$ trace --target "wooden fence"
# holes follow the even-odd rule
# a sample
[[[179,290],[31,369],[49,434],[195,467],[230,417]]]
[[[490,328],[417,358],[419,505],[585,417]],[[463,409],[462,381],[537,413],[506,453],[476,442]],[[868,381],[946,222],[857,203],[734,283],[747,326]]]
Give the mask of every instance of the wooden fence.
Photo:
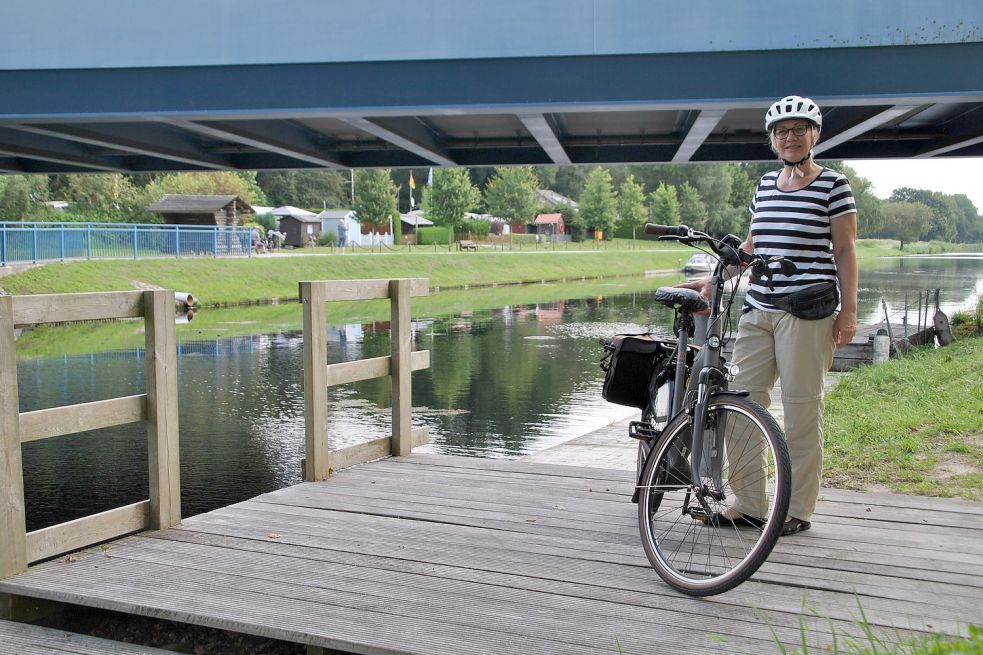
[[[332,471],[391,455],[408,455],[413,447],[427,442],[426,428],[413,430],[411,426],[411,371],[430,367],[430,352],[412,350],[410,297],[428,295],[428,285],[425,277],[389,280],[325,281],[300,282],[299,293],[303,308],[304,350],[303,356],[304,380],[306,457],[303,476],[306,481],[326,480]],[[328,388],[332,386],[390,375],[392,383],[392,435],[334,451],[329,451],[328,426]],[[331,364],[327,364],[326,321],[326,302],[380,299],[390,299],[391,313],[391,354],[383,357]]]
[[[175,313],[174,291],[144,291],[20,296],[0,296],[0,579],[25,571],[30,563],[142,529],[164,529],[180,523],[180,492]],[[86,320],[131,318],[144,317],[146,341],[146,393],[137,395],[20,413],[19,409],[14,326]],[[130,423],[146,420],[148,437],[149,499],[28,533],[26,523],[21,443]]]
[[[181,522],[175,302],[174,291],[123,292],[16,296],[0,296],[0,580],[26,570],[28,564],[140,530],[169,528]],[[430,351],[412,351],[410,297],[428,294],[427,279],[376,280],[300,282],[300,295],[303,303],[305,426],[306,452],[304,480],[324,480],[336,469],[388,456],[409,454],[413,446],[427,443],[427,430],[411,428],[411,371],[430,367]],[[148,431],[150,499],[27,533],[21,447],[22,443],[146,420]],[[145,318],[146,348],[146,394],[136,395],[20,413],[19,409],[14,327],[47,323],[139,317]],[[328,387],[384,376],[392,376],[392,435],[328,453]],[[325,304],[336,300],[391,299],[391,352],[390,356],[327,365]]]

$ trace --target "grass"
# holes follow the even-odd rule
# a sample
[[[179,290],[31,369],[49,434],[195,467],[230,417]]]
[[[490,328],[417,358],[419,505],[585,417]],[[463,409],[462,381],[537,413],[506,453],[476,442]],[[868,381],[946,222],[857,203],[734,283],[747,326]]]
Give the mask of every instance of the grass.
[[[891,637],[879,636],[877,630],[871,624],[858,598],[859,617],[854,622],[858,629],[860,637],[838,635],[832,621],[828,621],[833,642],[821,652],[836,655],[983,655],[983,630],[971,623],[968,627],[966,637],[956,637],[939,633],[908,635],[895,631]],[[800,648],[789,649],[780,640],[773,627],[769,625],[777,651],[783,655],[808,655],[810,651],[807,641],[809,630],[804,614],[809,614],[814,618],[820,618],[812,612],[804,612],[799,615]]]
[[[297,282],[304,280],[416,277],[429,277],[431,287],[458,287],[552,280],[567,280],[615,276],[636,276],[653,269],[678,270],[689,256],[691,249],[678,245],[644,242],[645,247],[632,248],[629,241],[616,243],[603,249],[561,250],[483,251],[468,253],[425,250],[352,254],[331,254],[328,249],[312,249],[293,256],[268,256],[244,259],[206,259],[106,260],[48,264],[2,278],[2,287],[12,294],[62,293],[129,290],[156,287],[191,292],[205,307],[266,301],[275,298],[297,298]]]
[[[677,274],[661,277],[622,277],[617,279],[522,285],[513,285],[466,289],[453,289],[413,299],[413,315],[417,319],[445,316],[470,311],[499,308],[507,305],[545,303],[563,299],[594,297],[601,293],[610,295],[650,291],[661,285],[672,284],[683,278]],[[17,355],[31,357],[98,352],[107,350],[144,347],[142,320],[81,323],[68,325],[38,326],[23,333],[17,342]],[[223,308],[209,308],[196,312],[191,322],[177,325],[177,341],[206,340],[227,337],[298,330],[302,328],[302,312],[299,303],[291,302],[273,305],[268,304]],[[326,310],[332,324],[383,321],[389,320],[390,310],[388,300],[332,302]]]
[[[844,377],[827,397],[824,464],[827,483],[837,487],[861,489],[880,486],[902,493],[983,500],[983,375],[983,337],[961,339],[941,349],[922,348],[880,365],[857,369]]]

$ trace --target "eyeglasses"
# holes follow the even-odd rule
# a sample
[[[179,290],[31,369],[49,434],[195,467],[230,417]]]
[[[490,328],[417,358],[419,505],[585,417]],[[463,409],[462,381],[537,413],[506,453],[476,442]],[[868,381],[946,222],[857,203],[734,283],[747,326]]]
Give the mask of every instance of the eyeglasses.
[[[790,132],[799,137],[803,137],[810,128],[809,126],[804,126],[800,125],[792,128],[776,128],[774,131],[775,136],[780,140],[786,140],[788,137]]]

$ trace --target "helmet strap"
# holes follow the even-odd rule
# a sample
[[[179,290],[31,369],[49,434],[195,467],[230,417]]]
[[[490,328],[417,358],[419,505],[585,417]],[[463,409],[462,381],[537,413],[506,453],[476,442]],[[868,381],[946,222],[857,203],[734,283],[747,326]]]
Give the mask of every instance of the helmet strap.
[[[804,158],[797,162],[782,159],[784,165],[792,168],[792,176],[805,177],[805,174],[801,168],[802,164],[810,160],[812,156],[811,150]]]

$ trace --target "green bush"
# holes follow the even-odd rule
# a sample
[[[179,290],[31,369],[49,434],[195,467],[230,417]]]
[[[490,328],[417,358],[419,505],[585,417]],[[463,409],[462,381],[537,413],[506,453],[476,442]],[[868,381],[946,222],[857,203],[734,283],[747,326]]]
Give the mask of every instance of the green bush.
[[[417,227],[418,243],[421,245],[440,244],[449,245],[451,232],[447,227],[439,226],[434,226],[430,227]]]
[[[331,231],[322,231],[318,239],[318,246],[333,246],[337,245],[338,241],[338,236],[335,232]]]
[[[486,238],[490,233],[491,229],[491,225],[490,221],[478,219],[472,219],[464,222],[461,230],[465,235],[470,234],[472,238]]]

